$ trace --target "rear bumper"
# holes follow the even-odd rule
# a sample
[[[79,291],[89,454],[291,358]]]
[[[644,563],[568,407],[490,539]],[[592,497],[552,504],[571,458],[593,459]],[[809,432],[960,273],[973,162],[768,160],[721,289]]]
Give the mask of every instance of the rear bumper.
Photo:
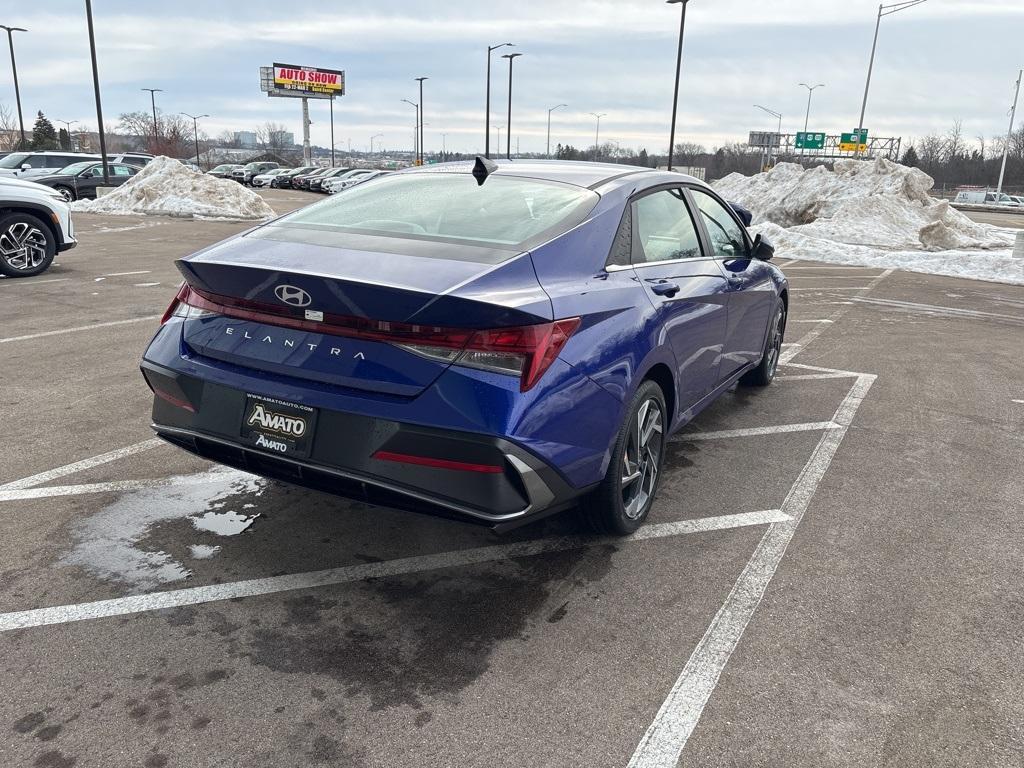
[[[481,524],[504,531],[565,508],[590,489],[570,486],[555,469],[527,449],[501,437],[427,427],[359,414],[320,409],[309,457],[284,456],[254,446],[239,436],[247,393],[143,361],[142,370],[153,391],[171,396],[154,398],[152,429],[165,440],[204,458],[265,476],[368,503]],[[481,472],[374,458],[375,453],[419,457],[451,464],[489,466],[493,471]]]

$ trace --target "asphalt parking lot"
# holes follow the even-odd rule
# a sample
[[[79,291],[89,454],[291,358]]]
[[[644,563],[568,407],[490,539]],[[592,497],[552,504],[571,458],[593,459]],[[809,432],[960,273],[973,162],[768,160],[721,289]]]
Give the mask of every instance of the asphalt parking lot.
[[[793,286],[792,309],[779,379],[765,391],[731,391],[674,439],[658,503],[641,535],[624,541],[580,536],[570,514],[499,536],[478,528],[357,504],[212,466],[153,439],[148,426],[150,395],[137,369],[139,357],[179,280],[172,260],[246,227],[243,223],[76,215],[80,245],[40,278],[0,281],[0,370],[4,448],[0,460],[0,765],[51,768],[197,766],[1019,766],[1024,764],[1024,602],[1021,598],[1024,530],[1024,287],[781,259]],[[310,200],[302,193],[272,190],[263,194],[279,212]]]

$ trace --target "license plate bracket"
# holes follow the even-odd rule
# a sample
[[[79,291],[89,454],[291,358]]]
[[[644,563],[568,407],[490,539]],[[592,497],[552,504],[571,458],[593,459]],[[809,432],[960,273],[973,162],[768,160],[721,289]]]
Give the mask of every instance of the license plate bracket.
[[[314,408],[300,404],[247,393],[240,431],[240,436],[244,442],[256,448],[272,454],[303,458],[309,457],[315,432],[318,411]]]

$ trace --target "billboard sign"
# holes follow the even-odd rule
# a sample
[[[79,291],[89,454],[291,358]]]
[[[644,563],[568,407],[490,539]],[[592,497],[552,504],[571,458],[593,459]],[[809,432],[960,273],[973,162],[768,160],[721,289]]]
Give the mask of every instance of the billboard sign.
[[[781,141],[781,135],[776,132],[765,132],[751,131],[749,134],[748,145],[755,147],[768,148],[776,148],[780,147]]]
[[[311,95],[332,97],[344,95],[345,77],[344,71],[275,63],[273,63],[273,83],[275,89],[294,92],[298,96]]]

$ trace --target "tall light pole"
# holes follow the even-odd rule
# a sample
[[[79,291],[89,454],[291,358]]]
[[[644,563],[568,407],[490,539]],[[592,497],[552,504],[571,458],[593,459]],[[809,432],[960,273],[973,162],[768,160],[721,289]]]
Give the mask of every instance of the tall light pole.
[[[154,149],[156,148],[156,144],[159,140],[159,136],[157,119],[155,107],[155,92],[162,92],[162,89],[142,88],[139,90],[149,91],[151,95],[151,101],[153,121],[154,137]]]
[[[419,142],[420,118],[419,105],[407,99],[402,99],[401,101],[413,106],[415,109],[415,118],[413,136],[414,141],[413,146],[414,164],[419,155]]]
[[[378,138],[382,138],[384,134],[376,134],[370,137],[370,155],[373,156],[373,144],[374,140]]]
[[[19,121],[20,135],[20,148],[25,150],[26,146],[25,131],[20,97],[20,93],[13,42],[13,32],[20,31],[28,31],[23,28],[0,25],[0,29],[6,30],[8,38],[16,101]]]
[[[678,41],[677,56],[672,113],[667,169],[671,172],[673,165],[674,141],[676,125],[679,84],[680,80],[681,62],[685,25],[685,21],[686,9],[688,0],[665,0],[669,4],[681,4],[681,17]]]
[[[104,185],[109,185],[109,169],[106,150],[104,125],[102,113],[100,91],[93,22],[91,0],[85,0],[91,60],[98,125],[98,134],[102,161]]]
[[[863,133],[865,112],[869,89],[881,18],[926,2],[926,0],[906,0],[888,5],[879,5],[869,64],[861,109],[857,127],[858,139],[858,150],[856,154],[860,154],[860,137]]]
[[[440,135],[442,136],[442,155],[446,155],[446,139],[447,133],[442,132]]]
[[[418,144],[419,155],[418,160],[418,165],[424,165],[423,127],[425,118],[423,92],[423,81],[430,78],[426,77],[413,78],[419,82],[419,121]]]
[[[765,112],[778,119],[778,124],[777,135],[781,150],[781,126],[782,114],[761,105],[755,104],[753,106]],[[772,159],[772,153],[769,153],[769,159]]]
[[[191,118],[194,124],[194,138],[196,154],[196,163],[201,169],[200,159],[200,155],[198,139],[198,130],[197,125],[198,119],[209,117],[208,113],[197,116],[182,112],[178,114]],[[332,148],[332,154],[333,152],[333,146]]]
[[[1024,77],[1024,69],[1020,69],[1016,83],[1015,94],[1013,104],[1010,111],[1010,122],[1006,140],[1004,146],[1004,150],[997,187],[996,201],[999,201],[1006,165],[1008,152],[1012,135],[1016,108],[1019,95],[1022,77]]]
[[[559,108],[569,106],[566,104],[559,104],[547,110],[548,111],[547,120],[547,132],[546,153],[546,157],[550,160],[550,147],[551,125],[551,116],[553,111]]]
[[[511,159],[511,121],[512,99],[513,71],[513,64],[514,58],[523,55],[519,53],[504,54],[502,57],[508,59],[509,65],[508,94],[507,128],[506,133],[506,159]]]
[[[490,158],[490,113],[491,115],[490,102],[491,68],[491,52],[502,47],[514,47],[515,44],[508,42],[488,47],[487,52],[487,71],[486,94],[485,131],[485,157]]]
[[[805,117],[804,132],[808,132],[809,115],[812,93],[816,88],[825,86],[825,84],[821,83],[811,86],[804,83],[799,83],[799,85],[808,89],[808,96]]]
[[[596,120],[595,145],[595,160],[599,159],[599,137],[600,121],[601,117],[606,116],[607,113],[595,113],[591,112],[590,115],[595,116]]]

